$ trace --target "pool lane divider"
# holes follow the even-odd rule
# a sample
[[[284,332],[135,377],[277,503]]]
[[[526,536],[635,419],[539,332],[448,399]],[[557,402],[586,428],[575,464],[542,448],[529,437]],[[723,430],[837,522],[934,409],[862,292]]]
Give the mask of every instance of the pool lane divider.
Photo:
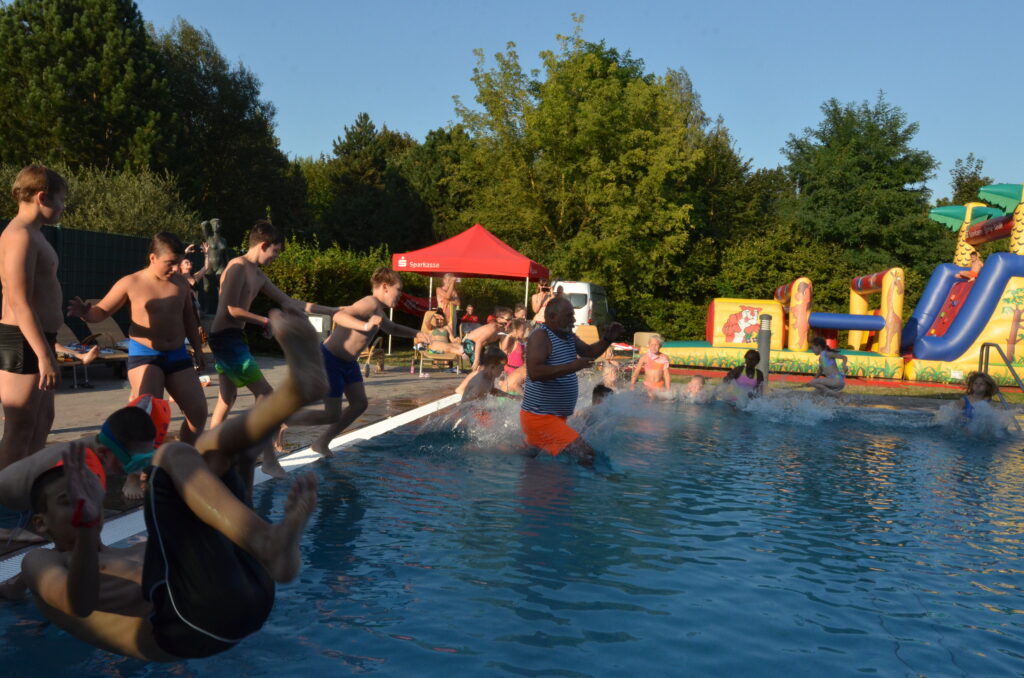
[[[458,402],[462,396],[453,394],[427,404],[387,418],[377,422],[341,435],[331,440],[330,447],[335,453],[341,448],[374,438],[407,424],[445,409]],[[101,543],[110,545],[138,535],[146,531],[142,508],[138,507],[105,523],[101,532]],[[323,458],[320,454],[305,446],[279,459],[282,467],[291,472]],[[30,546],[0,560],[0,581],[5,581],[19,573],[22,560],[26,553],[36,548],[52,548],[52,544]],[[254,486],[270,480],[271,476],[263,473],[261,467],[255,469]]]

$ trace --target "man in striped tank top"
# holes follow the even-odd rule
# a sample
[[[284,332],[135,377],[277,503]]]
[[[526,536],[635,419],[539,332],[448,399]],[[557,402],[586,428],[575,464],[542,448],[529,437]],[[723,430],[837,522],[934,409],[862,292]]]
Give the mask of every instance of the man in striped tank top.
[[[553,456],[564,452],[575,457],[584,465],[593,464],[594,450],[565,421],[573,414],[578,395],[578,371],[593,365],[594,361],[623,333],[623,327],[617,322],[606,327],[599,341],[589,345],[582,342],[573,332],[574,310],[567,297],[559,297],[550,301],[545,308],[545,323],[533,332],[528,343],[526,358],[527,377],[524,388],[520,417],[525,439],[528,444],[542,449]]]

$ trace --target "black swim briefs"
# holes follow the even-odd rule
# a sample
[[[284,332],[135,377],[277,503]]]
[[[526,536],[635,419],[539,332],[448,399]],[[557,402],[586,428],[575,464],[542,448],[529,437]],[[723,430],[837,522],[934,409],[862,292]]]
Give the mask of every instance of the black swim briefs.
[[[159,467],[149,468],[149,480],[144,512],[148,535],[142,580],[143,596],[152,602],[153,610],[150,618],[156,642],[166,653],[182,658],[205,657],[225,651],[261,628],[274,605],[275,583],[256,560],[194,514],[178,493],[168,473]],[[221,478],[235,496],[244,501],[244,487],[237,473],[233,469]]]
[[[39,374],[39,369],[37,357],[18,325],[0,324],[0,370],[18,374]],[[52,352],[56,341],[56,333],[43,333]]]

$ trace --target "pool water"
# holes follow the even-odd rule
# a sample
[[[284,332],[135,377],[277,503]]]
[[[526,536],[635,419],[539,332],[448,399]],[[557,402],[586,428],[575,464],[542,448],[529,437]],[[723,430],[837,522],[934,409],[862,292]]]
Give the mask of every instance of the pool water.
[[[91,649],[54,628],[28,603],[0,607],[0,659],[7,675],[163,675],[298,676],[366,673],[384,676],[772,676],[873,675],[980,676],[1024,675],[1022,544],[1024,504],[1021,438],[1007,435],[983,439],[937,424],[933,413],[844,407],[809,399],[766,400],[744,411],[722,404],[652,403],[637,394],[618,394],[577,423],[603,455],[596,470],[520,454],[516,404],[491,402],[485,426],[474,413],[452,412],[361,444],[333,459],[312,465],[321,482],[320,502],[303,545],[304,569],[296,583],[280,587],[274,612],[263,630],[230,652],[205,660],[153,667]],[[287,485],[274,481],[257,488],[257,511],[280,516]]]

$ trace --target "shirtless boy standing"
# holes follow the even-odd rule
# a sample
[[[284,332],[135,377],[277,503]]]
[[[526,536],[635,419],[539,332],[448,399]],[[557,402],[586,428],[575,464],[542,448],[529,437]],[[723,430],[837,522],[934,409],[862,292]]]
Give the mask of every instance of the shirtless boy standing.
[[[54,392],[60,373],[53,347],[57,333],[63,323],[61,288],[57,278],[58,256],[41,232],[42,226],[59,223],[68,189],[65,180],[51,169],[33,164],[21,170],[13,183],[12,194],[18,205],[18,212],[0,235],[0,282],[3,294],[2,313],[0,320],[0,400],[3,404],[4,429],[0,447],[0,469],[44,447],[54,417]]]
[[[195,368],[205,369],[205,360],[201,350],[195,350],[195,363],[185,345],[185,338],[196,349],[202,345],[188,284],[178,272],[178,264],[186,249],[179,238],[172,233],[162,232],[155,235],[151,242],[148,267],[117,281],[105,297],[93,305],[77,297],[68,304],[68,315],[90,322],[100,322],[115,313],[127,302],[131,308],[127,369],[132,399],[145,393],[162,399],[165,389],[179,406],[185,417],[178,438],[187,443],[194,443],[204,428],[207,416],[207,403]],[[138,475],[130,474],[122,490],[127,498],[142,498]]]
[[[98,445],[88,451],[81,441],[52,446],[0,472],[0,501],[14,507],[35,507],[34,527],[54,539],[55,550],[37,549],[24,556],[19,583],[32,591],[37,605],[49,620],[78,639],[105,650],[149,661],[167,662],[222,653],[262,627],[273,606],[276,583],[293,580],[301,565],[299,543],[306,523],[316,504],[316,478],[311,474],[298,478],[289,493],[281,522],[268,524],[244,503],[239,478],[232,468],[232,456],[273,432],[285,417],[322,394],[327,386],[313,328],[303,316],[273,311],[274,330],[288,360],[289,374],[279,389],[245,413],[200,436],[196,448],[180,442],[165,444],[153,455],[154,425],[142,409],[127,406],[107,419]],[[125,549],[104,547],[101,543],[104,464],[116,471],[140,461],[152,464],[145,509],[149,540]]]
[[[211,419],[211,427],[217,427],[227,416],[236,399],[238,387],[248,387],[257,400],[270,394],[272,389],[250,352],[243,331],[246,322],[261,327],[270,334],[270,318],[252,313],[249,309],[256,296],[262,293],[282,308],[302,312],[332,315],[339,309],[296,300],[288,296],[271,282],[261,268],[277,259],[284,249],[284,235],[268,221],[261,220],[254,225],[249,234],[249,248],[245,254],[229,261],[221,277],[218,306],[209,337],[209,345],[215,357],[215,368],[221,375],[218,400]],[[262,471],[275,477],[285,477],[286,473],[277,459],[273,446],[268,442],[262,449]]]
[[[286,422],[291,426],[328,425],[325,430],[312,445],[311,449],[326,457],[333,456],[329,443],[366,410],[368,403],[361,373],[357,360],[360,353],[371,343],[379,328],[390,335],[413,338],[418,343],[430,343],[431,335],[391,322],[387,317],[386,312],[396,305],[402,290],[402,282],[398,273],[386,267],[380,267],[371,276],[372,293],[351,305],[340,309],[333,316],[334,329],[321,346],[330,387],[328,395],[324,399],[324,411],[299,412]],[[342,411],[342,395],[348,400],[348,406]]]

